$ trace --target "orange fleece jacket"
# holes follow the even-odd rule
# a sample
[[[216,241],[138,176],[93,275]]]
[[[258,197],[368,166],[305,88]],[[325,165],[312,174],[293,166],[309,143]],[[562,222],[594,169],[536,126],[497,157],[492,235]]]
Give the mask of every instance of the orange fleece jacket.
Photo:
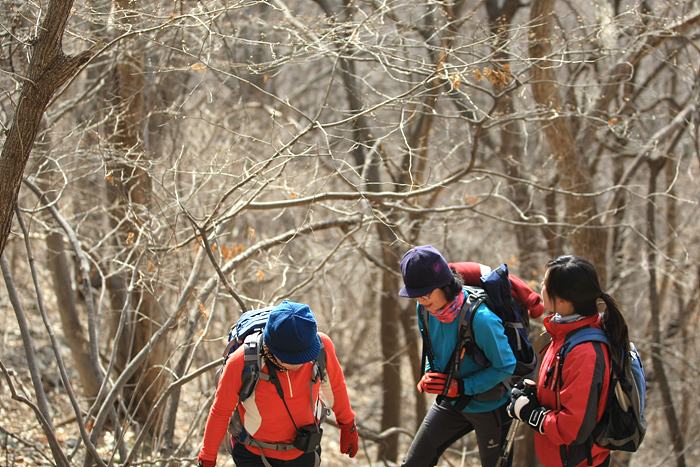
[[[273,383],[260,378],[254,393],[240,404],[239,410],[242,422],[250,436],[258,440],[271,443],[292,443],[296,436],[296,430],[282,400],[279,396]],[[244,346],[241,346],[229,357],[217,389],[215,399],[210,411],[205,430],[203,443],[199,456],[200,460],[216,461],[218,449],[227,431],[229,420],[237,405],[244,360]],[[326,334],[319,332],[319,336],[324,344],[326,355],[327,381],[316,383],[313,388],[313,397],[316,417],[320,416],[319,389],[327,407],[333,411],[340,424],[350,424],[355,416],[350,404],[344,376],[336,355],[332,341]],[[314,424],[314,414],[312,410],[310,383],[312,377],[313,363],[309,362],[303,365],[299,370],[278,374],[284,394],[284,399],[297,427]],[[286,451],[277,451],[270,449],[262,449],[266,457],[287,460],[300,456],[303,452],[297,449]],[[261,449],[245,446],[252,452],[259,455]],[[267,367],[263,364],[261,372],[268,373]]]

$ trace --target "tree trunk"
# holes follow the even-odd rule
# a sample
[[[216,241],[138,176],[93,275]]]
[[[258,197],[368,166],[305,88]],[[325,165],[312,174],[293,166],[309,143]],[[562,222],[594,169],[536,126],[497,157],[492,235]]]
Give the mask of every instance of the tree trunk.
[[[510,178],[507,182],[511,190],[510,197],[513,202],[521,211],[523,216],[528,216],[532,210],[527,187],[518,181],[521,177],[522,151],[526,146],[523,136],[523,124],[512,119],[500,129],[500,146],[496,151],[501,160],[504,171]],[[501,7],[496,0],[490,0],[486,2],[491,33],[498,39],[493,47],[496,51],[492,64],[495,69],[499,62],[507,63],[507,54],[508,30],[514,16],[522,4],[517,0],[506,0]],[[526,280],[532,277],[537,277],[541,265],[537,263],[542,249],[539,245],[539,228],[519,224],[514,227],[518,249],[517,254],[522,278]],[[513,467],[534,467],[537,463],[533,431],[521,425],[516,435],[521,439],[513,446]],[[510,115],[515,112],[512,94],[506,93],[500,96],[495,106],[495,112],[502,115]],[[498,95],[504,92],[508,83],[497,81],[493,83],[494,92]]]
[[[0,255],[0,268],[7,288],[8,296],[13,307],[22,338],[25,354],[27,370],[29,371],[36,399],[36,403],[29,401],[23,397],[13,397],[21,401],[26,402],[34,409],[36,418],[44,432],[55,462],[58,467],[70,467],[70,462],[67,458],[54,434],[55,430],[52,420],[50,406],[42,384],[41,377],[34,351],[34,344],[30,334],[29,323],[22,308],[20,298],[14,286],[14,282],[6,256],[3,251]],[[3,363],[0,373],[8,376]],[[13,395],[17,394],[13,391]]]
[[[148,223],[152,182],[143,162],[150,157],[144,146],[144,133],[147,129],[147,111],[145,101],[146,83],[142,53],[135,42],[126,43],[121,58],[112,72],[110,85],[114,115],[119,117],[110,127],[116,131],[106,136],[115,149],[115,156],[109,167],[111,173],[106,183],[108,203],[112,207],[111,226],[117,233],[114,240],[115,247],[130,250],[138,239],[144,226]],[[145,277],[133,291],[131,309],[123,311],[129,314],[128,325],[118,343],[117,368],[124,368],[129,362],[150,340],[161,324],[158,304],[153,292],[156,284],[149,285]],[[136,372],[126,388],[126,399],[132,401],[130,409],[138,422],[145,422],[156,401],[164,382],[162,366],[165,362],[165,346],[161,344],[152,349],[140,372]],[[119,303],[126,303],[122,295],[126,292],[117,285],[126,283],[124,277],[107,282],[112,299]],[[118,6],[123,10],[130,9],[127,1],[118,1]],[[123,312],[119,309],[112,309],[116,313]],[[133,255],[131,261],[135,261],[137,255]]]
[[[400,360],[401,354],[398,336],[400,335],[401,321],[401,310],[397,302],[399,288],[397,278],[388,271],[382,271],[382,289],[380,301],[380,331],[383,362],[382,369],[382,403],[383,409],[381,421],[381,431],[400,426],[402,402]],[[382,224],[378,227],[382,241],[382,258],[385,264],[389,265],[398,263],[396,254],[391,247],[394,234],[389,227]],[[379,448],[378,458],[396,462],[398,455],[398,433],[387,438],[386,443]]]
[[[62,38],[67,20],[72,8],[73,0],[50,0],[38,34],[12,122],[0,157],[0,255],[4,250],[9,234],[23,174],[37,135],[40,123],[47,105],[57,90],[80,71],[80,69],[93,55],[92,49],[80,53],[74,56],[66,56],[62,50]]]
[[[60,314],[64,337],[69,348],[79,374],[85,397],[93,399],[97,396],[100,388],[101,377],[95,374],[89,350],[89,343],[83,327],[74,296],[71,278],[71,268],[68,261],[64,245],[63,235],[57,232],[50,232],[46,238],[48,256],[47,260],[53,281],[58,310]]]
[[[56,298],[56,303],[60,316],[64,338],[70,350],[78,372],[80,376],[81,385],[87,398],[93,400],[98,394],[101,385],[102,377],[91,358],[90,351],[90,344],[84,329],[77,305],[72,281],[73,271],[65,250],[64,238],[58,222],[50,215],[46,215],[46,224],[52,229],[46,235],[47,266],[53,281],[53,288]],[[56,197],[51,190],[52,175],[54,168],[50,159],[46,155],[51,145],[49,140],[43,138],[37,144],[38,161],[36,167],[48,167],[37,175],[38,184],[44,192],[43,204],[56,203]]]
[[[664,363],[660,353],[662,346],[660,326],[660,306],[657,285],[656,264],[657,258],[656,249],[656,232],[655,219],[656,201],[653,197],[657,190],[657,177],[666,159],[650,160],[649,195],[647,202],[647,210],[648,230],[647,235],[649,248],[648,253],[649,258],[648,262],[649,286],[651,317],[652,341],[654,350],[652,354],[652,366],[660,388],[672,449],[676,456],[676,467],[686,467],[684,442],[673,401],[673,393],[666,375]]]
[[[544,115],[548,116],[542,126],[555,159],[562,189],[572,193],[591,193],[593,189],[591,170],[589,165],[576,145],[574,131],[568,118],[558,115],[564,106],[559,90],[555,73],[556,65],[551,59],[553,38],[552,33],[555,0],[533,0],[529,19],[533,25],[530,37],[529,54],[535,63],[531,85],[534,98]],[[589,259],[596,267],[604,288],[607,276],[606,255],[607,237],[596,217],[597,209],[594,198],[574,195],[564,195],[567,215],[561,220],[573,225],[569,237],[574,252]]]

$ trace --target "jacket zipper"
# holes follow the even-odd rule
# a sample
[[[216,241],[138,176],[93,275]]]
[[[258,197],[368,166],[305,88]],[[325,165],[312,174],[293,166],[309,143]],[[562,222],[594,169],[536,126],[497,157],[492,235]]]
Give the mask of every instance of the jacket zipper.
[[[553,384],[552,388],[555,392],[556,398],[556,402],[557,410],[561,410],[560,394],[561,384],[560,378],[562,366],[563,362],[561,362],[560,354],[557,352],[555,363],[555,371],[553,377]]]
[[[294,397],[293,394],[292,386],[290,377],[289,376],[289,372],[284,373],[286,374],[288,381],[290,396],[290,397]]]

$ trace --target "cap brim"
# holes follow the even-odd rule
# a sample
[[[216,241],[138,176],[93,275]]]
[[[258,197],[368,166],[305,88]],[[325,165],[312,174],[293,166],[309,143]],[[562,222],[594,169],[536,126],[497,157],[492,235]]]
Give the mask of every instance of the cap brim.
[[[399,296],[409,298],[418,298],[430,294],[434,290],[439,287],[432,286],[417,288],[411,288],[404,286],[399,292]]]

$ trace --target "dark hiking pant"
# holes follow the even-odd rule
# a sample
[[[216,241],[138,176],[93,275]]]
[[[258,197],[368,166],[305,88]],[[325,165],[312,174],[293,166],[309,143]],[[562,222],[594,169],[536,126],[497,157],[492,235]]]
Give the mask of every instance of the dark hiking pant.
[[[440,404],[434,403],[423,421],[421,426],[408,451],[402,467],[431,467],[436,465],[441,454],[454,442],[472,431],[475,431],[479,452],[482,467],[495,467],[499,459],[501,449],[512,421],[506,412],[507,403],[492,412],[478,413],[457,412],[447,400]],[[510,467],[512,460],[512,451],[506,466]]]
[[[236,467],[266,467],[262,457],[250,451],[243,445],[239,443],[235,443],[232,450],[232,456]],[[271,467],[313,467],[317,465],[317,458],[320,462],[320,448],[319,451],[306,453],[294,459],[286,460],[264,457]]]

